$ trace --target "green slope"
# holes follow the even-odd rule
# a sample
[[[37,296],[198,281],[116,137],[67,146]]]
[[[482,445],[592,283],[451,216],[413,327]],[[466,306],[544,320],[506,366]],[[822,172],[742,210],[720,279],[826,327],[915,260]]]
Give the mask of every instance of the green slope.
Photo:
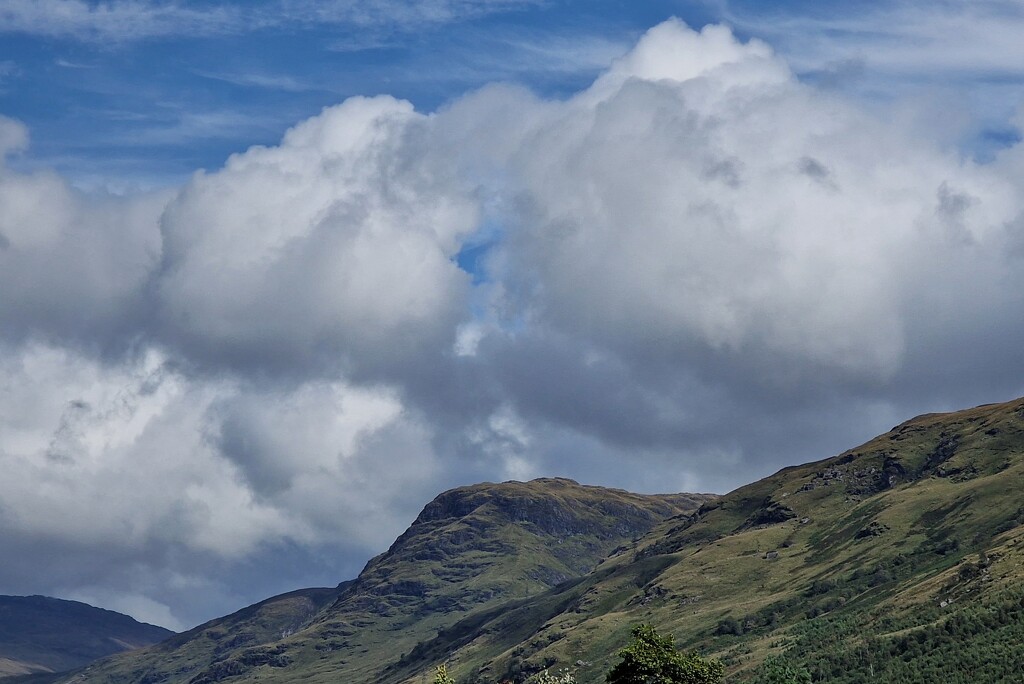
[[[90,665],[62,680],[76,682],[94,681],[115,682],[126,684],[153,684],[166,681],[188,681],[197,671],[234,653],[274,642],[302,629],[323,609],[334,601],[347,584],[335,588],[317,588],[294,591],[262,601],[225,617],[213,620],[158,644]]]
[[[131,617],[78,602],[39,596],[0,596],[0,678],[16,675],[65,671],[115,653],[152,644],[167,638],[174,633],[163,628],[138,622]]]
[[[400,662],[390,672],[394,681],[419,681],[429,665],[446,658],[463,681],[490,682],[521,678],[543,667],[573,666],[580,682],[599,682],[634,622],[650,622],[676,635],[678,643],[724,659],[730,681],[745,681],[767,654],[780,654],[808,668],[820,682],[1020,681],[1020,663],[1024,663],[1024,440],[1024,399],[950,414],[920,416],[861,446],[827,460],[790,468],[724,496],[685,521],[669,521],[577,583],[559,587],[534,600],[494,613],[489,620],[464,623],[418,646],[419,659]]]
[[[435,637],[463,619],[487,614],[490,609],[533,596],[587,573],[612,551],[638,538],[666,519],[688,515],[713,497],[702,495],[641,496],[618,490],[583,486],[565,479],[543,479],[525,483],[482,484],[446,492],[427,505],[412,526],[385,553],[370,561],[359,577],[330,596],[329,604],[293,612],[295,600],[310,598],[303,591],[273,599],[180,636],[163,645],[98,663],[75,674],[66,681],[144,684],[188,682],[192,684],[259,679],[286,682],[375,682],[390,675],[383,671],[387,665],[408,655],[419,642]],[[294,616],[302,618],[290,621],[287,635],[279,627]],[[253,627],[262,619],[263,629]]]
[[[430,681],[433,667],[445,661],[460,683],[520,682],[543,668],[571,667],[581,683],[599,683],[636,622],[648,622],[676,636],[678,644],[724,660],[729,682],[749,681],[766,655],[779,655],[809,670],[819,682],[1019,682],[1024,647],[1024,399],[952,413],[917,417],[857,448],[823,461],[788,468],[722,497],[645,497],[555,480],[462,488],[440,495],[386,553],[372,560],[360,576],[290,636],[230,644],[246,623],[222,624],[214,637],[202,629],[164,646],[116,657],[78,673],[73,681],[115,683],[253,681],[399,684]]]

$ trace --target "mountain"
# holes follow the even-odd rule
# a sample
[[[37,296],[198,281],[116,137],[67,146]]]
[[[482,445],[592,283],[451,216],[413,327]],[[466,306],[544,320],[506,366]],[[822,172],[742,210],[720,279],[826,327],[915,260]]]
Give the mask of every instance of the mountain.
[[[174,634],[170,630],[138,622],[131,617],[78,602],[40,596],[0,596],[0,678],[37,673],[50,673],[70,670],[100,658],[123,651],[153,644]]]
[[[188,681],[200,670],[214,663],[235,662],[226,660],[231,655],[283,639],[307,626],[313,617],[336,600],[346,587],[346,583],[336,588],[315,588],[298,590],[270,598],[224,617],[213,620],[193,629],[174,636],[158,644],[91,665],[61,681],[102,681],[147,684],[168,681]]]
[[[636,540],[667,519],[683,520],[713,495],[639,495],[613,489],[585,486],[566,479],[542,479],[529,482],[489,483],[451,490],[436,497],[387,551],[369,562],[358,578],[333,590],[305,590],[270,599],[233,615],[213,621],[156,646],[97,663],[78,672],[66,681],[136,684],[176,683],[205,684],[226,680],[270,678],[274,681],[335,682],[342,671],[347,682],[375,682],[386,676],[385,667],[462,620],[483,619],[559,585],[584,577],[615,550]]]
[[[492,613],[486,620],[463,621],[416,648],[415,656],[393,664],[382,682],[414,681],[432,663],[448,661],[459,679],[476,683],[516,679],[545,667],[573,667],[580,682],[600,682],[633,623],[647,622],[675,635],[679,645],[721,658],[727,666],[729,681],[746,681],[766,655],[780,656],[815,675],[813,680],[832,683],[968,681],[1019,682],[1024,645],[1024,399],[952,413],[924,415],[904,423],[861,446],[825,460],[785,469],[704,505],[687,520],[669,520],[577,582],[563,584],[531,600]]]
[[[720,497],[690,495],[647,497],[556,480],[465,487],[438,496],[386,553],[370,561],[357,580],[329,591],[290,617],[288,633],[278,636],[277,598],[162,644],[92,664],[65,681],[116,684],[243,682],[330,682],[395,684],[429,682],[433,667],[446,662],[460,684],[519,682],[545,668],[571,668],[581,684],[601,682],[633,625],[644,622],[674,635],[679,646],[724,660],[729,682],[749,681],[768,654],[811,673],[817,683],[1019,682],[1024,645],[1024,399],[957,412],[919,416],[854,449],[824,460],[788,468]],[[259,618],[269,627],[260,632],[251,625]]]

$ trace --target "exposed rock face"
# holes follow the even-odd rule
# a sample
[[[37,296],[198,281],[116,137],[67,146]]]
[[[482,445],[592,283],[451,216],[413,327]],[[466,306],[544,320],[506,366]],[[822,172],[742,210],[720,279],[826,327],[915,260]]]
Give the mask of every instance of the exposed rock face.
[[[782,523],[797,517],[797,514],[790,508],[770,498],[766,498],[762,507],[755,512],[746,522],[746,526],[771,525]]]

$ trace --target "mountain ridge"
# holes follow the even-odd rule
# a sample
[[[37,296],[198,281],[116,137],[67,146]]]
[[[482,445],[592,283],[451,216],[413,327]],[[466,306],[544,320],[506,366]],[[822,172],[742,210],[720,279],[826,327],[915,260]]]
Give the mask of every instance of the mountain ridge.
[[[162,627],[140,622],[126,615],[80,602],[38,595],[26,596],[0,596],[0,678],[24,675],[53,673],[70,670],[102,657],[155,643],[172,636],[173,632]]]
[[[386,552],[370,560],[363,572],[300,629],[275,641],[224,648],[207,661],[152,657],[158,648],[118,656],[78,672],[70,681],[104,684],[212,684],[219,681],[332,682],[340,675],[353,684],[414,684],[427,680],[434,666],[445,662],[461,684],[519,683],[546,668],[572,668],[581,684],[600,681],[634,625],[643,621],[675,636],[680,646],[723,660],[730,681],[748,681],[768,655],[787,658],[822,682],[930,682],[984,673],[985,681],[1014,681],[1024,641],[1024,439],[1024,398],[955,412],[923,414],[836,456],[785,468],[722,496],[645,497],[558,479],[474,485],[439,494]],[[200,628],[179,650],[211,636]],[[972,674],[958,668],[974,662]]]
[[[168,644],[89,666],[67,681],[81,682],[184,682],[206,684],[262,672],[285,678],[299,663],[305,669],[298,680],[332,679],[339,663],[354,676],[373,682],[384,665],[375,654],[383,647],[391,654],[412,649],[418,642],[464,617],[510,601],[520,600],[588,572],[608,554],[668,518],[692,512],[712,495],[646,495],[580,484],[564,478],[543,478],[529,482],[485,483],[452,489],[437,495],[389,549],[369,561],[356,579],[344,584],[292,634],[269,639],[267,630],[258,636],[249,625],[254,619],[275,627],[281,624],[270,614],[281,608],[279,596],[189,631]]]
[[[733,677],[751,672],[762,658],[779,650],[771,645],[793,639],[819,616],[823,625],[832,613],[865,628],[899,614],[913,630],[928,625],[929,602],[942,603],[941,589],[955,590],[960,577],[1000,579],[990,586],[1012,590],[1012,579],[1022,577],[1009,559],[1018,557],[1012,535],[1024,536],[1024,508],[1017,503],[1024,478],[1024,399],[954,412],[916,416],[858,447],[819,461],[788,467],[710,502],[684,521],[665,522],[631,548],[606,561],[604,577],[589,576],[570,590],[578,595],[568,611],[533,610],[533,634],[547,634],[550,643],[495,639],[456,651],[456,657],[476,672],[492,673],[492,679],[477,677],[471,681],[489,681],[580,661],[593,663],[580,669],[580,681],[596,681],[634,622],[651,622],[674,633],[681,644],[724,658]],[[506,626],[499,619],[476,629],[499,636]],[[972,558],[983,552],[993,563],[982,572]],[[544,601],[554,605],[563,599],[556,588]],[[832,671],[820,681],[845,681]],[[881,662],[864,667],[877,669],[896,665]],[[423,650],[443,653],[442,643]],[[520,618],[532,611],[521,607]]]

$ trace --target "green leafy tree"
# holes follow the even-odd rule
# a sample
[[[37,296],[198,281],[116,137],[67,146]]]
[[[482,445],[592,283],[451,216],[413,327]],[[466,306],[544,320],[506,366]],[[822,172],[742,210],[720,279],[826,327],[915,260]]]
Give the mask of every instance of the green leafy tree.
[[[797,666],[780,657],[769,656],[762,665],[755,680],[755,684],[810,684],[812,680],[810,672],[805,668]]]
[[[675,649],[673,636],[661,635],[650,625],[638,625],[632,629],[633,641],[618,653],[622,660],[609,671],[606,678],[607,684],[719,684],[722,680],[724,669],[720,661],[702,658],[694,654],[684,654]]]
[[[448,674],[446,664],[441,664],[435,668],[435,676],[432,684],[455,684],[455,679]]]

